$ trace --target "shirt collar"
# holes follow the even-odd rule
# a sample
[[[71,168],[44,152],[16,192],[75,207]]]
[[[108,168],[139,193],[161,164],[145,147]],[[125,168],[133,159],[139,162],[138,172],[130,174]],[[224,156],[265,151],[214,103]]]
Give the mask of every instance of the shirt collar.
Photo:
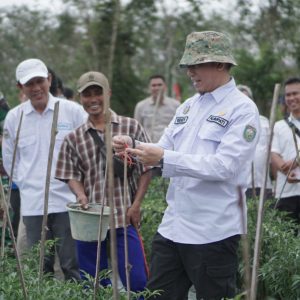
[[[236,86],[236,85],[235,81],[233,77],[231,77],[230,81],[223,85],[217,88],[213,91],[209,93],[207,94],[209,94],[215,99],[217,103],[219,103],[233,90]]]
[[[111,115],[111,123],[119,124],[119,122],[120,124],[119,117],[114,111],[110,109]],[[89,119],[89,117],[84,125],[84,129],[83,129],[85,132],[89,130],[90,128],[95,129],[94,125],[92,123]]]
[[[48,110],[50,110],[54,111],[54,106],[57,101],[49,92],[49,97],[47,105],[43,113],[44,113]],[[27,100],[24,104],[24,110],[23,108],[24,114],[30,114],[30,113],[35,111],[34,106],[33,108],[32,104],[30,100]]]

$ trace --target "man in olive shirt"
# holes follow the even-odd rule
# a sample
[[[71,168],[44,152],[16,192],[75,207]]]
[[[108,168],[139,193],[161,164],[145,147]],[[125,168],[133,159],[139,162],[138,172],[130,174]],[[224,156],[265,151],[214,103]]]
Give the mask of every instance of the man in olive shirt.
[[[165,94],[167,87],[165,82],[165,78],[161,75],[154,75],[149,78],[149,88],[151,96],[137,103],[134,113],[134,117],[144,128],[150,137],[152,142],[158,142],[160,138],[163,134],[164,130],[169,124],[175,114],[177,108],[180,104],[180,102],[172,98],[167,97]]]

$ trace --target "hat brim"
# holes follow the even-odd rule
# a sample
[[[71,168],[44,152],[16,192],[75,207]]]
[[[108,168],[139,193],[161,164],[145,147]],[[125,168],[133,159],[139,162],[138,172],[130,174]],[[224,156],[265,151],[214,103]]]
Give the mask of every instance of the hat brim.
[[[80,93],[84,91],[84,90],[90,86],[96,85],[97,86],[102,87],[100,88],[104,89],[103,85],[98,82],[94,81],[90,81],[88,82],[81,87],[76,90]]]
[[[19,79],[19,83],[23,85],[24,84],[25,84],[30,80],[33,78],[38,77],[48,78],[48,73],[44,72],[34,72],[32,73],[31,73]]]

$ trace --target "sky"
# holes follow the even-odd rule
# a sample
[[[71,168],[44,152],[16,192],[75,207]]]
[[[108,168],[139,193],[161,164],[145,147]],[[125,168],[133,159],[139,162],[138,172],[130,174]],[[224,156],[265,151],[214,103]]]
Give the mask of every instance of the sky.
[[[0,9],[2,8],[11,6],[16,5],[20,6],[21,5],[33,6],[36,9],[49,9],[53,12],[59,11],[60,10],[64,7],[63,0],[50,0],[52,1],[44,0],[0,0]],[[205,10],[211,11],[216,9],[220,10],[222,9],[227,10],[234,5],[235,1],[231,0],[210,0],[208,4],[204,5]],[[185,0],[164,0],[167,5],[172,6],[175,4],[180,7],[184,7],[186,2]],[[127,0],[123,0],[121,1],[125,3],[129,1]]]

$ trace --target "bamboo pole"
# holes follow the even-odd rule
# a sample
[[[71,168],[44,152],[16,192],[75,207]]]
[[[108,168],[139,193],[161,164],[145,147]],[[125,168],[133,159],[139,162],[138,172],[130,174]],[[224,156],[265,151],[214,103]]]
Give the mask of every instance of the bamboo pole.
[[[252,193],[252,198],[255,199],[256,199],[256,193],[255,178],[255,173],[254,162],[252,162],[251,165],[251,177]]]
[[[22,290],[24,299],[27,300],[28,298],[27,289],[26,289],[24,277],[21,264],[20,257],[18,253],[16,242],[14,235],[12,226],[9,214],[9,208],[7,203],[4,197],[5,197],[4,189],[3,186],[2,182],[2,178],[0,176],[0,188],[1,196],[3,197],[4,201],[3,200],[4,208],[4,212],[7,216],[7,220],[9,228],[10,235],[13,245],[13,247],[17,263],[17,269],[19,276]]]
[[[257,276],[259,265],[260,252],[261,248],[262,230],[263,215],[264,205],[265,192],[269,167],[269,163],[271,147],[273,134],[274,125],[275,121],[276,107],[278,100],[280,89],[280,84],[275,84],[272,103],[270,117],[270,135],[268,143],[268,149],[265,166],[264,167],[264,172],[263,183],[260,191],[259,204],[257,216],[257,220],[255,242],[254,255],[252,273],[251,281],[250,300],[256,300],[257,290]]]
[[[16,153],[19,140],[20,131],[23,118],[23,112],[22,110],[20,117],[16,135],[15,143],[14,145],[12,161],[11,168],[9,176],[9,188],[7,198],[7,202],[4,201],[6,201],[5,194],[3,194],[3,202],[9,207],[10,200],[12,187],[12,183],[14,172],[15,163],[16,157]],[[4,210],[3,219],[2,235],[1,242],[1,256],[2,260],[4,256],[5,242],[5,236],[6,226],[8,215],[6,211],[7,210]]]
[[[242,190],[240,186],[238,186],[239,207],[240,207],[241,214],[241,218],[242,226],[244,234],[241,235],[242,249],[242,255],[244,263],[244,270],[245,268],[244,275],[244,280],[246,292],[246,300],[249,300],[250,298],[251,277],[250,264],[249,244],[247,231],[247,227],[244,216],[245,216],[246,212],[245,205],[243,197]],[[255,199],[252,200],[255,201]]]
[[[49,150],[47,170],[46,181],[45,186],[44,209],[43,219],[41,233],[40,259],[39,264],[39,282],[41,282],[43,271],[45,251],[45,246],[47,226],[48,210],[49,193],[50,185],[50,181],[52,165],[53,155],[55,143],[55,138],[57,131],[57,125],[59,109],[59,102],[58,100],[55,104],[54,109],[52,125],[51,132],[51,136]]]
[[[104,87],[103,91],[104,97],[104,105],[105,127],[105,135],[106,151],[106,155],[108,174],[108,200],[110,208],[110,248],[112,269],[113,281],[112,279],[113,286],[112,284],[113,290],[113,300],[119,300],[118,286],[117,288],[118,282],[118,266],[116,244],[116,237],[115,218],[114,213],[115,209],[114,198],[114,172],[113,168],[112,147],[111,124],[111,118],[109,93],[108,89]]]
[[[128,181],[127,174],[128,154],[125,149],[124,158],[124,183],[123,204],[123,222],[124,238],[124,242],[125,262],[126,282],[127,295],[127,299],[129,300],[131,299],[130,292],[130,273],[131,267],[128,260],[128,247],[127,226],[127,221],[126,223],[127,217],[127,211]]]
[[[94,281],[94,294],[93,299],[96,300],[97,298],[97,294],[99,287],[99,274],[101,254],[101,250],[102,232],[102,224],[104,209],[104,202],[106,189],[107,169],[107,163],[106,165],[104,179],[102,192],[101,197],[102,195],[102,200],[100,201],[101,207],[101,209],[99,219],[98,235],[97,242],[98,240],[97,246],[97,250],[96,267],[96,271]],[[100,172],[102,171],[100,170],[99,170]]]

